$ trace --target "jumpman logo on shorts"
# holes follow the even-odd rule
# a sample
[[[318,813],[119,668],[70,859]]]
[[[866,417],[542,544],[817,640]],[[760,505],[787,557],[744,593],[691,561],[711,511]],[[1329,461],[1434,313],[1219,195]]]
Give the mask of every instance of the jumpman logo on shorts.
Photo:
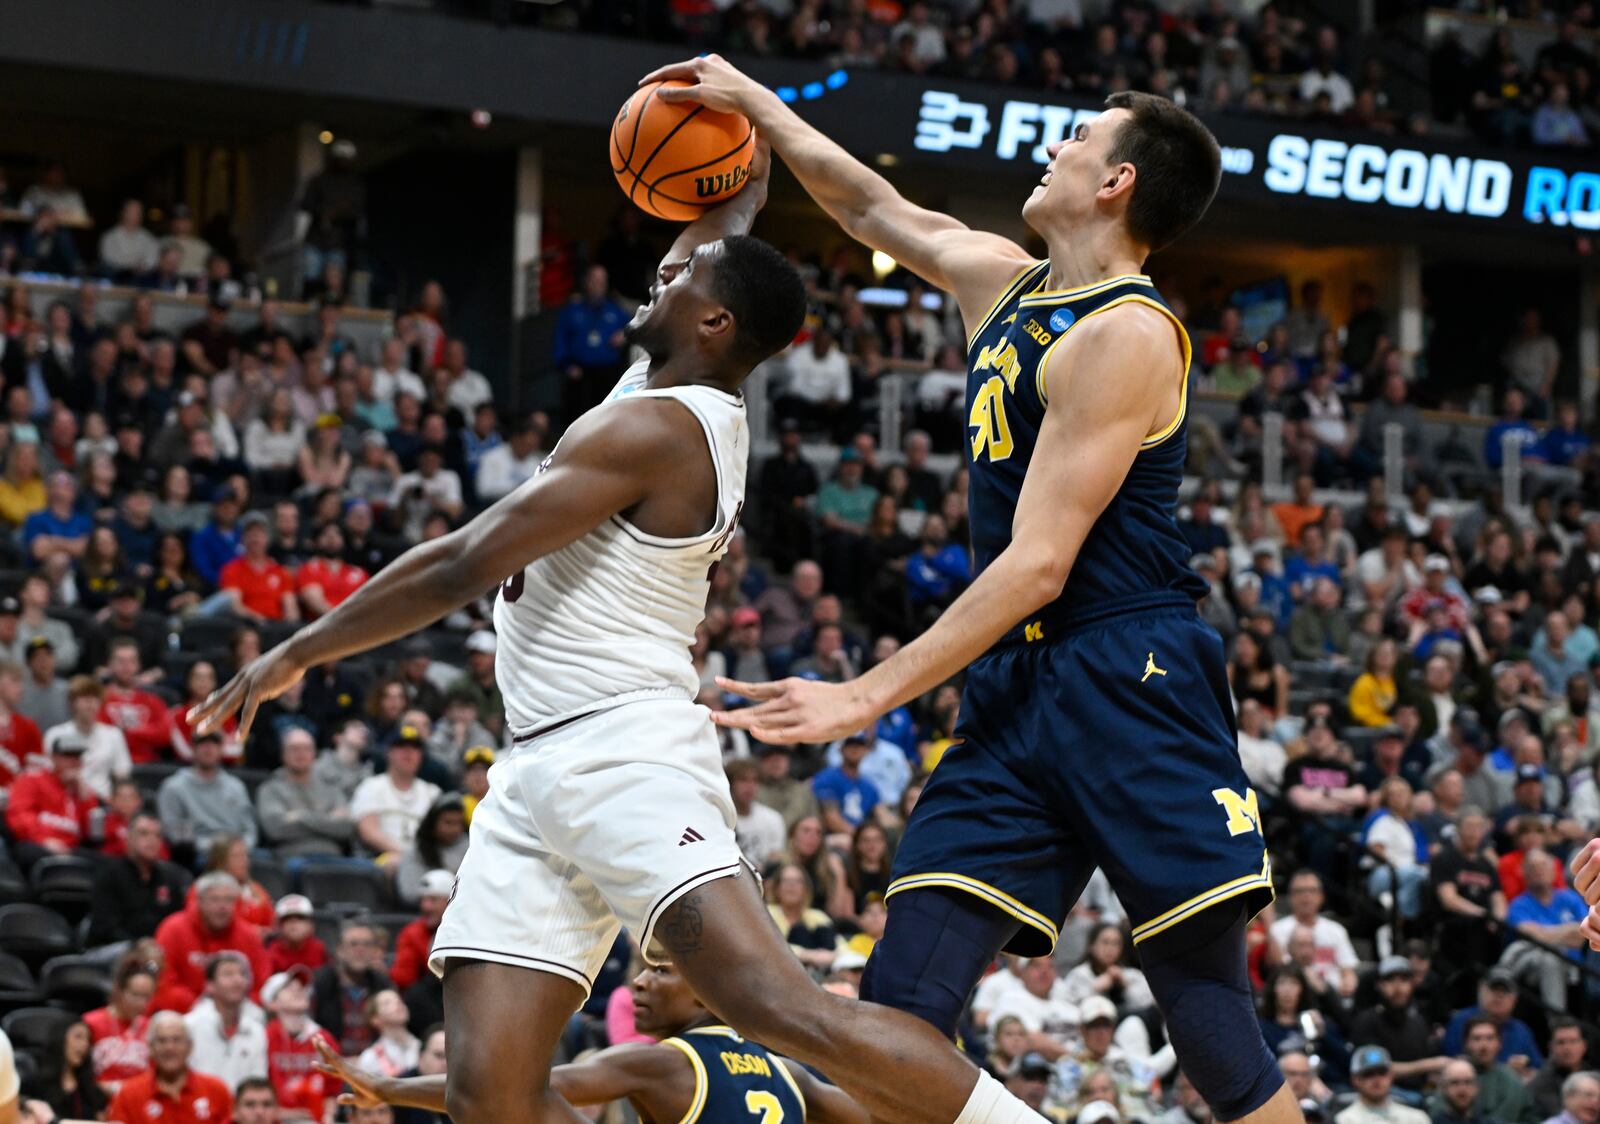
[[[1153,652],[1147,654],[1147,661],[1141,681],[1143,683],[1149,679],[1151,675],[1167,676],[1167,671],[1156,666],[1154,662]]]

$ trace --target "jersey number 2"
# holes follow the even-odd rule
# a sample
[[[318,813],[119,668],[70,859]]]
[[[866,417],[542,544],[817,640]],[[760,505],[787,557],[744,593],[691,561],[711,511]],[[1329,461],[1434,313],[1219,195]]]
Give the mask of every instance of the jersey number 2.
[[[997,374],[989,378],[975,395],[969,417],[968,428],[976,431],[971,434],[972,459],[976,461],[987,451],[990,462],[1008,459],[1013,450],[1013,441],[1006,415],[1004,400],[1005,380]]]
[[[746,1093],[745,1102],[749,1112],[760,1116],[759,1124],[781,1124],[785,1114],[782,1105],[773,1093],[765,1091],[750,1091]]]

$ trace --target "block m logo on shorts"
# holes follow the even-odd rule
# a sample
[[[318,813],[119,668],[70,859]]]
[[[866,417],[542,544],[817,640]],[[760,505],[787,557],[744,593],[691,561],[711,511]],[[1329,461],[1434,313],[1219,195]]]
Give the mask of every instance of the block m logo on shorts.
[[[1212,790],[1213,799],[1227,812],[1227,827],[1231,836],[1238,836],[1253,831],[1264,837],[1257,794],[1251,787],[1243,796],[1229,788],[1223,787]]]

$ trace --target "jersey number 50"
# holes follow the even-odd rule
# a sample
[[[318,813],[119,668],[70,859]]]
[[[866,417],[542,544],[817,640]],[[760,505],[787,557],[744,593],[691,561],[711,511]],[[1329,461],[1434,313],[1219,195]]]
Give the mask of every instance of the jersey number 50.
[[[1013,441],[1006,414],[1004,400],[1005,380],[997,374],[989,378],[975,395],[969,417],[972,459],[976,461],[986,453],[990,461],[1006,460],[1013,452]]]

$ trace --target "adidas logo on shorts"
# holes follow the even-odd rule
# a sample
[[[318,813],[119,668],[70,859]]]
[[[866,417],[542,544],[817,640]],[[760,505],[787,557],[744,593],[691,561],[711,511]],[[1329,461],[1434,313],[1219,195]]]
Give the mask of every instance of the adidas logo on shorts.
[[[704,837],[694,829],[688,826],[685,830],[678,844],[680,847],[697,842],[704,841]]]

